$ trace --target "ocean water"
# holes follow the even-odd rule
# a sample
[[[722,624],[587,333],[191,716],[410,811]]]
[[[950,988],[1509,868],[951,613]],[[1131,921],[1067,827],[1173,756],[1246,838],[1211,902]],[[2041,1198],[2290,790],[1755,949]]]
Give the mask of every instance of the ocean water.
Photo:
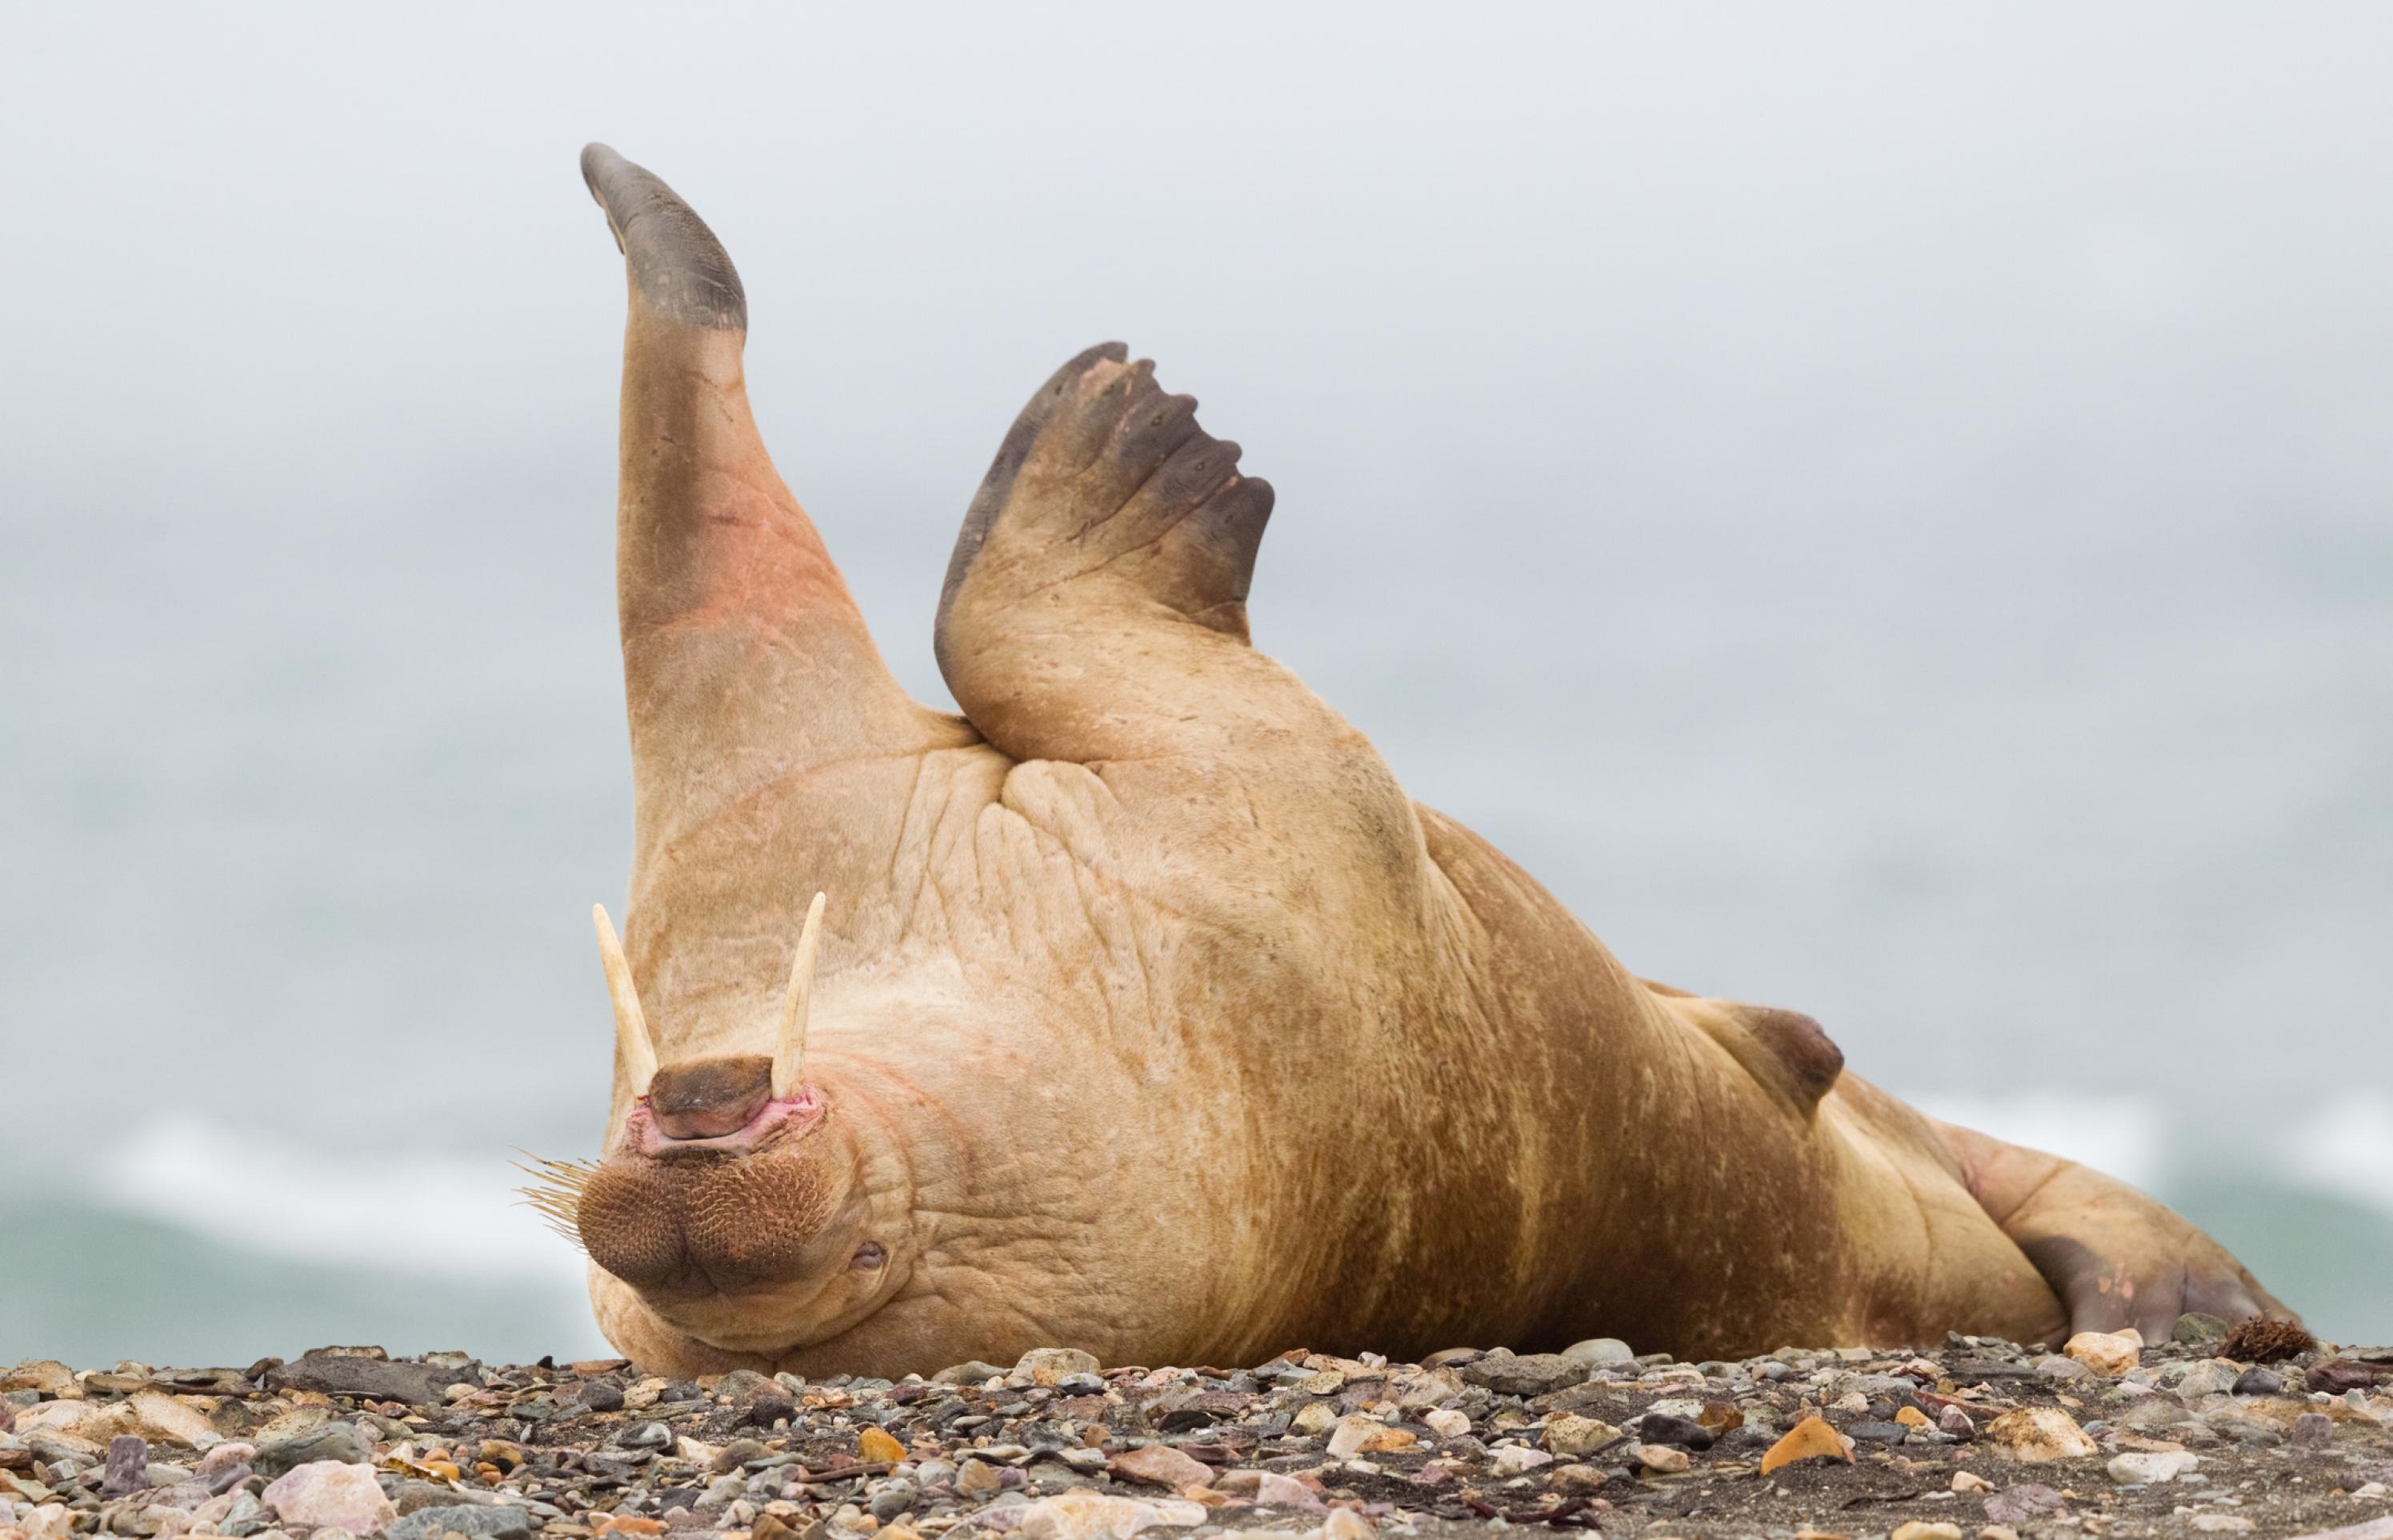
[[[938,701],[930,616],[958,517],[1013,411],[1061,359],[1122,336],[1279,490],[1252,597],[1255,635],[1373,737],[1416,795],[1493,837],[1649,978],[1814,1013],[1869,1077],[1993,1131],[2094,1160],[2184,1207],[2331,1338],[2393,1339],[2393,210],[2379,187],[2393,10],[2361,4],[2007,10],[1843,4],[1798,7],[1360,7],[1231,6],[1206,30],[1161,9],[726,10],[702,68],[660,67],[636,7],[529,4],[474,14],[471,34],[340,9],[50,8],[10,19],[0,70],[13,199],[62,238],[11,246],[0,358],[0,1356],[239,1362],[337,1340],[515,1358],[596,1351],[573,1251],[511,1198],[513,1152],[591,1154],[604,1112],[611,1024],[585,916],[623,893],[630,826],[610,554],[622,269],[574,160],[597,137],[664,174],[714,224],[746,280],[757,415],[907,685]]]

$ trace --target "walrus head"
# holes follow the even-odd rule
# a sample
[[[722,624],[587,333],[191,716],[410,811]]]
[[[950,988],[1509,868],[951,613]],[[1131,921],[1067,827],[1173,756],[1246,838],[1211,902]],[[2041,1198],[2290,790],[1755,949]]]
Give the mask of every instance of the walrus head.
[[[720,1350],[771,1353],[804,1345],[843,1329],[877,1302],[887,1277],[890,1246],[872,1235],[872,1207],[859,1180],[859,1147],[834,1095],[805,1076],[804,1050],[824,897],[817,893],[808,910],[767,1052],[706,1055],[660,1065],[628,960],[603,907],[593,913],[616,1021],[617,1063],[633,1098],[600,1162],[571,1173],[568,1201],[549,1204],[601,1271],[634,1289],[641,1302],[666,1324]]]

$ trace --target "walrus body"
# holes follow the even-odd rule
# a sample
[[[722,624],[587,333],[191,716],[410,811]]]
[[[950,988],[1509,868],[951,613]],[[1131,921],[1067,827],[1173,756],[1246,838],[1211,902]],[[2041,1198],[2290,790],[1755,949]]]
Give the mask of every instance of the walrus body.
[[[967,516],[939,607],[935,649],[961,718],[909,700],[883,665],[829,555],[757,440],[741,382],[744,298],[723,249],[662,182],[595,145],[582,164],[631,265],[618,550],[637,828],[606,1158],[567,1177],[556,1202],[588,1248],[597,1320],[620,1351],[659,1372],[752,1366],[892,1375],[1067,1343],[1112,1363],[1247,1363],[1292,1346],[1410,1356],[1458,1344],[1545,1348],[1600,1334],[1702,1357],[1800,1343],[1927,1343],[1950,1329],[2051,1341],[2073,1326],[2167,1327],[2181,1309],[2241,1317],[2278,1308],[2229,1255],[2163,1207],[2085,1168],[1933,1122],[1851,1076],[1820,1026],[1798,1013],[1694,997],[1637,979],[1531,878],[1463,827],[1411,802],[1363,736],[1248,641],[1244,599],[1272,494],[1117,346],[1069,361],[1025,408]],[[830,895],[818,951],[791,967],[809,895]]]

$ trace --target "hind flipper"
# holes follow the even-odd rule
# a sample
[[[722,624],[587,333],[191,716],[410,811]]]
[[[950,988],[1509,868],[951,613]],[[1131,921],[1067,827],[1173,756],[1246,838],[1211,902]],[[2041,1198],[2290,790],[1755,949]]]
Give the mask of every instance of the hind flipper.
[[[2293,1319],[2292,1313],[2218,1243],[2175,1211],[2125,1183],[2082,1165],[1949,1124],[1938,1124],[1959,1159],[1969,1190],[2047,1281],[2068,1310],[2070,1331],[2114,1331],[2132,1325],[2148,1342],[2166,1342],[2179,1314],[2197,1311],[2232,1323],[2256,1316]]]
[[[1414,807],[1371,744],[1292,674],[1249,644],[1245,607],[1256,554],[1273,502],[1269,486],[1238,471],[1238,449],[1198,427],[1192,398],[1165,395],[1147,366],[1110,344],[1076,357],[1035,395],[1008,434],[965,521],[939,607],[936,654],[957,702],[991,744],[1020,762],[1056,761],[1089,767],[1103,789],[1116,846],[1140,842],[1159,881],[1157,901],[1244,933],[1312,922],[1303,917],[1383,912],[1386,935],[1415,935],[1430,863]],[[1027,775],[1008,783],[1017,796],[1038,778]]]
[[[1327,716],[1301,684],[1249,649],[1246,602],[1257,551],[1274,502],[1269,484],[1238,471],[1238,446],[1210,437],[1196,423],[1194,398],[1163,393],[1147,361],[1130,362],[1120,344],[1106,344],[1074,358],[1034,396],[1007,436],[965,518],[943,591],[935,642],[940,666],[961,705],[986,735],[1015,756],[1088,761],[1161,751],[1193,741],[1219,745],[1243,720]]]

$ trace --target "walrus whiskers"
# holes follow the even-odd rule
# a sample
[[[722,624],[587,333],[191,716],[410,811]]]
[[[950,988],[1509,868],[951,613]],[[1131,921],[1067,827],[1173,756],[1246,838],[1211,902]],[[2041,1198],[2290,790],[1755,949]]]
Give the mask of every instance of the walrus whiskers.
[[[659,1066],[655,1044],[644,1018],[632,972],[614,928],[602,904],[594,906],[593,917],[617,1024],[618,1057],[624,1065],[634,1097],[646,1096]]]
[[[771,1093],[777,1099],[793,1095],[803,1077],[804,1039],[809,1016],[820,921],[827,896],[818,891],[810,902],[793,959],[780,1018],[771,1084]]]
[[[518,1149],[519,1159],[512,1163],[516,1168],[532,1179],[531,1183],[517,1189],[525,1205],[540,1213],[547,1226],[580,1249],[583,1246],[577,1224],[582,1193],[596,1169],[595,1162],[540,1157]]]

